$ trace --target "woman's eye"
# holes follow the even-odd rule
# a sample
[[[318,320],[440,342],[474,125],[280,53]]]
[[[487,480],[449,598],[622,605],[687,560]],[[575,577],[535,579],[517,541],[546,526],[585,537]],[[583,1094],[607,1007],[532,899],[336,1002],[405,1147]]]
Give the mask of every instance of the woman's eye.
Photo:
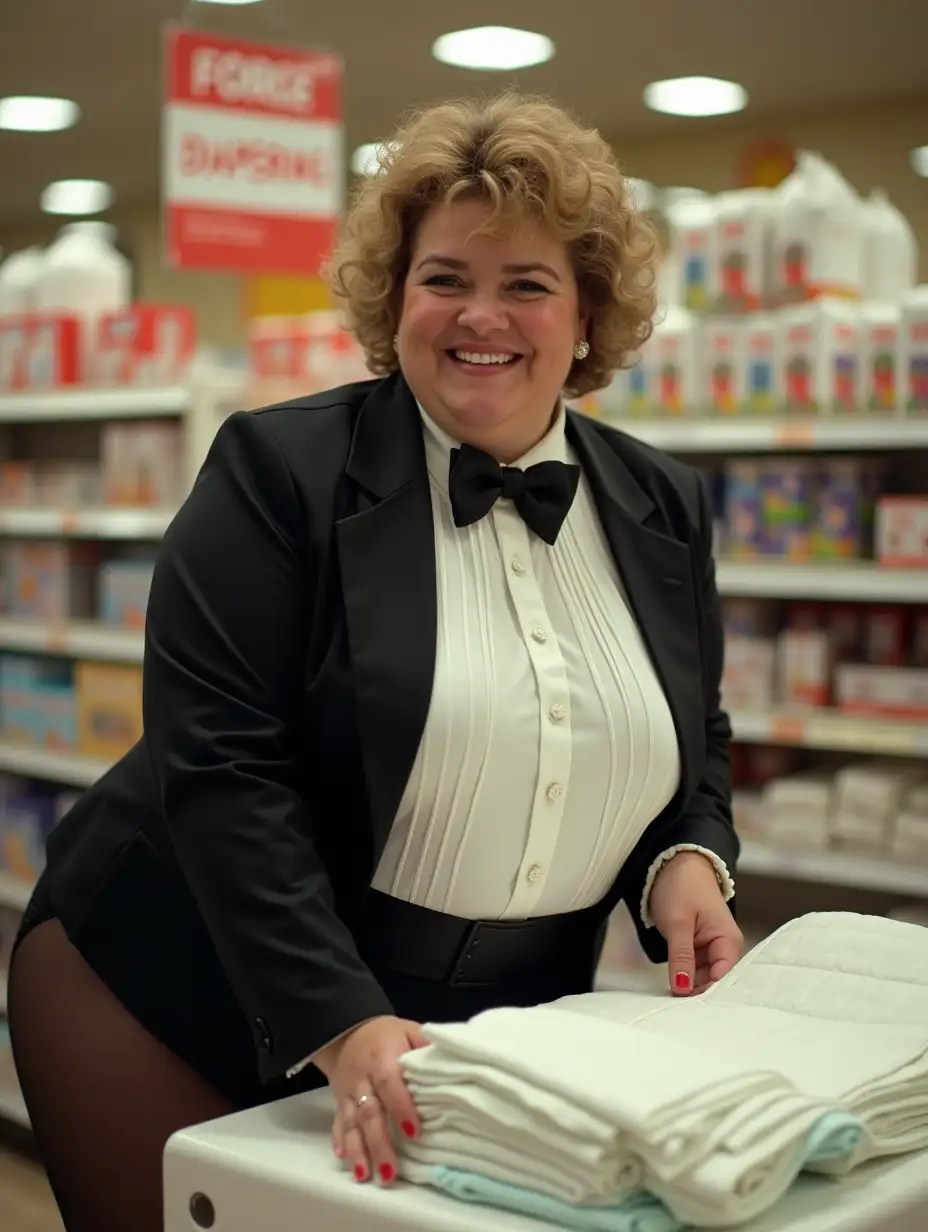
[[[545,294],[549,293],[547,287],[537,283],[525,280],[521,280],[514,284],[514,289],[520,293]]]
[[[433,286],[452,287],[460,285],[460,280],[454,275],[447,274],[445,275],[435,275],[427,279],[425,283],[426,286]]]

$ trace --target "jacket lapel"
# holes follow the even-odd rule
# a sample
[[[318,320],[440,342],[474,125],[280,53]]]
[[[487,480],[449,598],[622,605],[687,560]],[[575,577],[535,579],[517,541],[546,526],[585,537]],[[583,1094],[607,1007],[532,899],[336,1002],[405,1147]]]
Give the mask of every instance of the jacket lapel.
[[[605,533],[631,605],[672,712],[680,750],[684,799],[691,794],[700,780],[704,766],[705,721],[698,620],[693,564],[689,546],[646,525],[656,512],[654,503],[607,441],[584,415],[568,412],[568,437],[584,468]]]
[[[415,759],[430,705],[436,650],[436,572],[432,510],[419,411],[405,382],[397,376],[378,385],[362,407],[355,426],[346,474],[355,491],[348,494],[353,512],[336,522],[338,557],[346,615],[358,728],[372,817],[375,864],[379,860]]]

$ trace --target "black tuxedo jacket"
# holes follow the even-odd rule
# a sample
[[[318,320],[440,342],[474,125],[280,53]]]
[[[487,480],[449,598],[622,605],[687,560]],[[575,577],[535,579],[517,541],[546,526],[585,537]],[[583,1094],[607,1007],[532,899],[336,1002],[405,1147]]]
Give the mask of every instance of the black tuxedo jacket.
[[[222,426],[189,497],[166,533],[153,580],[146,631],[143,740],[80,800],[50,839],[48,884],[60,919],[77,934],[102,902],[180,901],[189,896],[241,1010],[253,1026],[262,1076],[269,1081],[351,1025],[392,1008],[356,949],[353,930],[417,752],[430,701],[436,641],[436,581],[432,515],[419,412],[405,382],[398,376],[343,388],[256,412],[235,414]],[[570,411],[566,430],[591,485],[602,524],[672,710],[682,760],[682,783],[676,798],[645,832],[603,904],[604,911],[625,898],[636,921],[646,872],[655,855],[674,843],[695,843],[716,852],[733,870],[738,853],[729,806],[729,723],[719,706],[722,631],[711,551],[711,519],[703,487],[695,471],[605,426]],[[666,956],[658,933],[641,930],[644,947],[655,961]],[[118,916],[106,933],[119,934]]]

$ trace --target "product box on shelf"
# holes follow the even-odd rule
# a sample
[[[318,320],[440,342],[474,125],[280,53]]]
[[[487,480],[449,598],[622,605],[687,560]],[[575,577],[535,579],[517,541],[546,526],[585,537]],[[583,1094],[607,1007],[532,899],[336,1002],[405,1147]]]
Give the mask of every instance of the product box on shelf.
[[[109,505],[139,507],[170,508],[178,504],[183,494],[183,436],[180,424],[166,421],[141,423],[111,422],[104,427],[102,435],[102,468],[104,500]]]
[[[865,302],[859,306],[860,386],[860,399],[863,409],[874,412],[897,412],[900,408],[901,344],[901,311],[897,305]]]
[[[904,720],[923,721],[928,719],[928,669],[907,667],[898,668],[844,663],[836,668],[834,680],[835,702],[840,710],[862,716],[896,718]]]
[[[299,382],[302,392],[310,393],[347,383],[371,378],[362,350],[354,337],[344,326],[338,314],[331,312],[314,312],[295,316],[270,316],[257,318],[250,327],[248,351],[250,373],[256,381]]]
[[[867,558],[872,555],[875,506],[885,467],[880,462],[858,458],[830,459],[822,467],[817,488],[815,520],[813,531],[813,552],[818,558],[833,559]]]
[[[107,562],[99,570],[99,619],[105,624],[140,630],[144,628],[153,571],[153,563],[141,560],[116,560]]]
[[[779,332],[776,315],[758,313],[747,317],[743,324],[744,341],[742,349],[745,371],[739,385],[742,395],[742,407],[747,413],[764,414],[775,412],[781,404],[783,396],[781,364],[779,358]]]
[[[793,308],[783,309],[778,316],[779,331],[778,352],[784,408],[791,413],[854,413],[859,407],[858,319],[856,306],[838,301],[822,301]]]
[[[889,846],[894,822],[908,794],[921,780],[923,772],[919,766],[901,761],[887,762],[871,761],[844,767],[835,774],[831,824],[833,836],[842,848],[863,852],[876,852]]]
[[[928,568],[928,497],[883,496],[878,500],[876,511],[875,554],[881,564],[893,567]]]
[[[786,629],[778,637],[777,657],[779,688],[779,699],[784,705],[794,708],[813,708],[826,706],[830,703],[833,654],[830,640],[826,631],[795,629]]]
[[[88,619],[93,616],[96,574],[100,559],[99,546],[89,543],[47,543],[13,542],[7,546],[4,558],[4,596],[6,608],[10,615],[52,621],[74,619]]]
[[[45,866],[45,850],[48,837],[59,819],[58,792],[50,786],[26,781],[4,793],[0,808],[0,864],[17,879],[30,883],[39,877]]]
[[[103,313],[97,324],[91,380],[102,386],[135,386],[154,387],[183,381],[194,354],[196,342],[196,324],[194,311],[187,306],[139,302],[119,311]]]
[[[746,375],[744,323],[738,320],[710,319],[701,326],[699,343],[702,369],[702,387],[700,402],[711,414],[730,415],[737,412],[745,401],[744,379]]]
[[[863,623],[863,651],[864,661],[874,666],[897,667],[905,665],[909,643],[909,627],[908,612],[902,607],[872,607],[865,613]]]
[[[902,343],[902,403],[905,413],[919,415],[928,414],[928,284],[915,289],[903,304]]]
[[[812,550],[811,526],[818,485],[819,471],[816,463],[800,459],[783,459],[763,467],[760,478],[762,536],[760,546],[763,553],[798,561],[808,560]]]
[[[100,496],[100,469],[96,462],[46,460],[11,460],[0,463],[0,504],[7,506],[35,506],[65,508],[78,508],[98,503]]]
[[[773,232],[770,189],[755,188],[723,193],[719,197],[712,235],[711,258],[713,302],[715,311],[725,313],[756,311],[768,302],[771,290]]]
[[[79,752],[89,756],[113,759],[119,758],[140,739],[142,732],[142,673],[140,667],[86,662],[76,664],[75,674],[77,697],[77,740]]]
[[[795,850],[825,850],[829,844],[833,787],[832,776],[821,772],[804,772],[774,779],[763,790],[763,811],[765,819],[766,841],[771,847]]]
[[[728,554],[734,559],[745,560],[757,558],[762,546],[762,503],[761,480],[763,469],[760,463],[747,460],[727,463],[725,470],[725,534]]]
[[[76,699],[73,682],[73,666],[68,660],[3,653],[0,657],[0,735],[11,742],[60,751],[69,751],[75,749],[77,729]]]
[[[83,359],[84,336],[81,322],[77,317],[56,313],[0,318],[0,394],[33,391],[49,391],[78,385],[84,380]]]
[[[726,708],[734,710],[767,710],[774,704],[775,692],[776,641],[772,639],[734,636],[726,638],[725,661],[722,688],[723,703]]]

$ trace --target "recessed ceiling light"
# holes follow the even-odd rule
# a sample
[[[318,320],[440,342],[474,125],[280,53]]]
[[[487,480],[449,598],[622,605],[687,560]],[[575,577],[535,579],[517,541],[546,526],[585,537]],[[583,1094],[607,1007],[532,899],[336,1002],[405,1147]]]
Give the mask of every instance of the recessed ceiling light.
[[[716,78],[703,76],[692,76],[653,82],[646,87],[643,95],[645,104],[653,110],[668,114],[697,117],[729,114],[745,109],[748,99],[747,92],[740,84]]]
[[[432,55],[441,62],[455,66],[485,70],[505,71],[529,67],[548,61],[554,55],[555,47],[551,39],[541,34],[502,26],[485,26],[448,33],[438,38],[432,46]]]
[[[0,129],[27,132],[52,132],[64,130],[76,124],[80,117],[80,109],[76,103],[68,99],[52,97],[28,96],[13,96],[0,99]]]
[[[109,184],[96,180],[74,179],[54,182],[46,187],[42,193],[40,200],[41,209],[48,214],[81,216],[100,213],[109,207],[114,199],[114,192]]]
[[[363,144],[355,149],[350,160],[350,166],[353,173],[358,176],[369,177],[378,173],[381,167],[380,160],[381,151],[385,149],[394,151],[399,148],[397,143],[372,142]]]
[[[911,150],[909,158],[911,167],[917,175],[928,178],[928,144]]]

